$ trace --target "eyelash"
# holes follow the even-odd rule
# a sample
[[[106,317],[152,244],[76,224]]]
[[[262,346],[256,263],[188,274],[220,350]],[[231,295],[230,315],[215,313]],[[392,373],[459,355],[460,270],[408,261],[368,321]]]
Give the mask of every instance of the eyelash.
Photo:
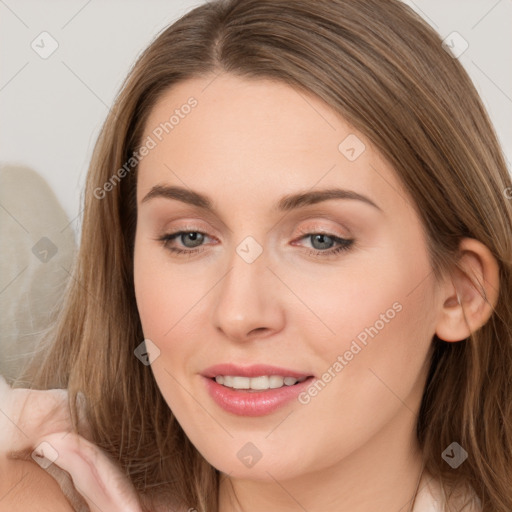
[[[334,256],[342,252],[350,250],[354,242],[354,239],[345,239],[326,232],[308,232],[301,229],[300,234],[303,235],[299,240],[316,235],[322,235],[327,236],[340,245],[337,247],[322,251],[313,249],[308,250],[307,254],[311,256],[316,256],[325,257]],[[170,247],[169,243],[183,234],[198,233],[207,236],[205,233],[191,229],[192,230],[182,230],[172,233],[166,234],[161,237],[157,238],[166,249],[176,254],[192,256],[193,255],[204,251],[204,249],[182,249],[174,247]]]

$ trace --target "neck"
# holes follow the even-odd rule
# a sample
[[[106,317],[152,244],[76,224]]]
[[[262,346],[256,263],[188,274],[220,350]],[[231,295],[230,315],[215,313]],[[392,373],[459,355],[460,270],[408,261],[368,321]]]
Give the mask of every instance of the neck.
[[[399,413],[382,429],[375,433],[373,437],[335,465],[291,479],[270,477],[265,481],[255,481],[234,479],[224,475],[219,486],[219,512],[255,512],[263,510],[272,510],[276,512],[289,512],[303,510],[310,512],[333,510],[344,512],[373,512],[377,510],[392,510],[398,512],[411,512],[423,466],[422,458],[417,441],[415,431],[417,417],[406,407],[402,406]]]

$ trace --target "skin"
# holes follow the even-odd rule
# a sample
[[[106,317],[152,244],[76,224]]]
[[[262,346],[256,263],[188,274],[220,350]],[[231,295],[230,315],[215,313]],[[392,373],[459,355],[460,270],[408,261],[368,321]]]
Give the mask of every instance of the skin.
[[[137,493],[118,465],[96,445],[90,442],[91,432],[82,410],[78,410],[80,435],[73,433],[67,391],[62,389],[36,390],[21,388],[12,388],[0,378],[0,476],[0,511],[25,511],[32,510],[56,512],[82,510],[86,507],[91,512],[142,512]],[[46,464],[40,466],[32,456],[37,447],[38,454],[47,457]]]
[[[0,473],[2,477],[0,481],[0,510],[15,512],[25,512],[29,510],[38,510],[42,512],[73,512],[74,508],[69,503],[55,479],[48,473],[34,462],[26,460],[12,460],[0,455]]]
[[[182,82],[163,95],[150,114],[143,140],[193,95],[199,103],[140,163],[137,187],[138,222],[136,231],[134,273],[136,297],[144,333],[161,351],[150,367],[163,396],[192,442],[211,465],[230,477],[220,483],[220,511],[241,510],[231,497],[234,488],[245,512],[261,510],[344,510],[354,512],[381,510],[409,511],[422,465],[414,431],[427,372],[427,355],[435,332],[447,341],[461,341],[468,333],[455,290],[468,308],[472,330],[485,322],[491,310],[463,275],[453,274],[438,284],[432,276],[422,224],[394,171],[367,139],[317,98],[273,81],[244,79],[224,74]],[[236,416],[221,409],[207,394],[200,372],[215,363],[234,362],[243,365],[263,363],[294,369],[320,378],[363,330],[373,325],[397,301],[402,308],[306,406],[294,400],[270,415],[253,418]],[[349,189],[371,198],[381,210],[357,200],[331,200],[284,213],[274,211],[275,204],[285,194],[333,187]],[[488,283],[491,303],[498,287],[496,262],[481,243],[466,239],[463,263]],[[178,185],[210,196],[218,213],[214,214],[173,199],[158,197],[142,202],[154,185]],[[193,251],[195,244],[189,237],[178,237],[166,247],[157,237],[179,231],[206,233],[200,252],[190,256],[171,253],[169,246]],[[339,245],[334,241],[320,242],[307,235],[321,232],[356,241],[349,250],[332,256],[308,255],[309,250],[326,251]],[[355,134],[367,147],[355,161],[349,161],[337,146],[350,134]],[[249,264],[235,250],[248,235],[255,239],[264,252]],[[252,442],[263,456],[253,467],[245,467],[236,454],[247,442]]]

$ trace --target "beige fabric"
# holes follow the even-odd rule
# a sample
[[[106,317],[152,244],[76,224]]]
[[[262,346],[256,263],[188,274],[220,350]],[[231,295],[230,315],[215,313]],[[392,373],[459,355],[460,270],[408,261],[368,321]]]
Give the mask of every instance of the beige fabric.
[[[10,165],[0,168],[0,238],[2,258],[0,262],[0,372],[10,383],[18,375],[23,364],[34,350],[38,341],[48,325],[52,311],[58,306],[69,277],[69,271],[76,245],[73,227],[49,186],[36,172],[27,167]]]

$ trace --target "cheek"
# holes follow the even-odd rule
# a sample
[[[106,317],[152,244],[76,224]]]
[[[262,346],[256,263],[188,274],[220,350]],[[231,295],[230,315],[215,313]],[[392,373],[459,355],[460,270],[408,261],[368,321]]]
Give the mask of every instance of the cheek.
[[[161,343],[171,340],[174,333],[182,324],[186,323],[186,315],[205,293],[199,286],[202,280],[198,279],[192,283],[189,277],[176,266],[171,267],[165,256],[164,248],[162,250],[140,245],[136,242],[134,258],[134,283],[137,306],[143,330],[145,337],[149,338]]]
[[[339,391],[360,399],[373,393],[376,385],[385,387],[383,383],[378,384],[378,374],[387,383],[408,393],[421,372],[435,329],[436,308],[433,275],[428,259],[428,255],[419,231],[411,232],[404,230],[401,236],[397,235],[397,243],[382,244],[379,250],[360,251],[354,259],[347,259],[347,266],[334,274],[327,280],[312,276],[301,276],[301,290],[307,290],[303,299],[321,322],[312,322],[302,338],[308,342],[310,351],[316,359],[316,367],[344,377],[338,379]],[[295,321],[305,326],[306,321],[297,314]],[[411,247],[416,249],[411,253]]]
[[[310,324],[308,340],[314,341],[317,348],[328,352],[330,348],[338,351],[349,348],[351,341],[357,338],[363,343],[368,340],[385,337],[385,333],[392,333],[398,343],[402,339],[396,335],[400,332],[409,332],[424,323],[429,323],[427,312],[431,311],[433,304],[432,300],[431,279],[425,279],[429,272],[429,267],[421,262],[418,257],[415,261],[395,255],[386,259],[385,254],[380,254],[337,272],[332,272],[327,279],[321,276],[301,275],[298,282],[295,276],[299,291],[298,295],[307,306],[310,313],[296,309],[295,322],[302,325]],[[291,274],[286,277],[292,282]]]
[[[159,349],[158,357],[151,362],[151,370],[164,398],[173,411],[183,417],[197,415],[198,411],[188,409],[193,404],[184,389],[190,389],[188,379],[198,371],[196,359],[204,342],[205,322],[207,303],[206,297],[212,286],[212,273],[198,268],[194,271],[186,271],[175,264],[170,264],[164,250],[136,246],[134,261],[134,287],[139,315],[145,339],[151,340]]]
[[[169,305],[176,302],[173,292],[174,288],[169,288],[160,272],[156,273],[147,267],[135,271],[135,290],[138,310],[145,338],[151,339],[155,341],[159,340],[172,326]]]
[[[382,258],[373,260],[373,265],[359,271],[347,273],[324,288],[325,294],[308,294],[309,304],[335,333],[325,330],[319,337],[318,323],[303,333],[302,339],[308,343],[307,352],[319,374],[320,382],[311,386],[301,398],[299,411],[306,426],[308,418],[325,418],[321,427],[331,439],[337,438],[335,432],[343,432],[346,440],[340,440],[331,457],[338,457],[343,450],[349,451],[376,433],[403,409],[413,419],[407,408],[414,410],[422,393],[425,364],[434,330],[435,311],[433,282],[427,261],[419,258],[412,262],[406,255],[390,254],[388,259],[383,252]],[[309,439],[313,434],[305,425],[303,435]],[[283,430],[283,442],[290,433]],[[322,448],[319,442],[314,448],[320,452]],[[311,457],[316,457],[312,448]]]
[[[174,269],[172,273],[165,270],[165,260],[156,261],[154,252],[136,246],[134,261],[134,281],[136,300],[140,319],[145,339],[151,340],[158,348],[158,356],[151,362],[151,370],[164,399],[171,408],[185,417],[193,413],[187,409],[186,396],[182,396],[179,383],[184,382],[183,373],[188,371],[188,362],[193,354],[193,343],[189,343],[191,333],[187,333],[187,324],[193,311],[192,306],[199,300],[197,291]]]

